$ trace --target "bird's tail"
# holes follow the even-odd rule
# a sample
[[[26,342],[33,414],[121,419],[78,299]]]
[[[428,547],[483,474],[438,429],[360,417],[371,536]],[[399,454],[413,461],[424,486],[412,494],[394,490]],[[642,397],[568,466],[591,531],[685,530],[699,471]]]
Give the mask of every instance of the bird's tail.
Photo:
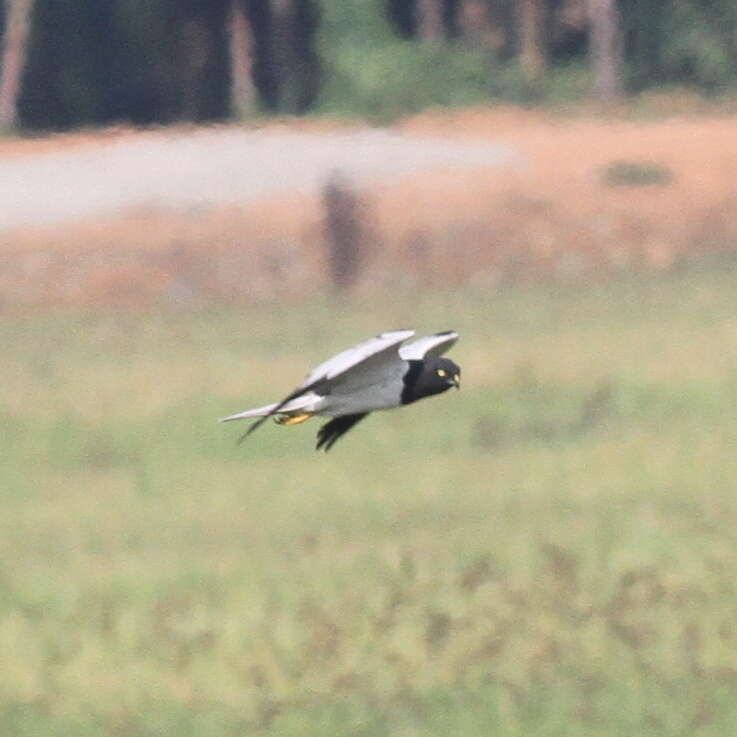
[[[321,398],[312,392],[308,392],[282,402],[267,405],[262,407],[256,408],[221,418],[219,421],[224,422],[243,419],[263,417],[267,417],[273,414],[289,413],[301,411],[312,411],[316,402]]]
[[[228,416],[219,419],[219,422],[225,422],[256,417],[264,417],[270,415],[278,405],[278,403],[271,404],[261,407],[248,410]]]

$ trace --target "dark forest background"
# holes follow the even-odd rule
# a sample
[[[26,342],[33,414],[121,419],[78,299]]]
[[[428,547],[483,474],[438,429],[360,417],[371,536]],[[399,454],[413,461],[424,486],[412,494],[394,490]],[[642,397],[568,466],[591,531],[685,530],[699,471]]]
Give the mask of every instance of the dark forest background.
[[[737,82],[737,0],[365,0],[61,0],[3,0],[0,24],[3,40],[0,82],[0,123],[4,128],[59,129],[115,123],[162,124],[178,121],[208,121],[273,113],[337,112],[386,118],[432,105],[468,104],[493,99],[521,102],[568,100],[592,94],[606,98],[663,85],[691,86],[711,95],[731,90]]]

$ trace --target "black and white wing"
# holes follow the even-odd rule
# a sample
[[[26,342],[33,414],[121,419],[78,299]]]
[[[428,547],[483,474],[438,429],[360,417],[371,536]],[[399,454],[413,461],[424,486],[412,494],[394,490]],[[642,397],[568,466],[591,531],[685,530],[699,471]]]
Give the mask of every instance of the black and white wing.
[[[324,362],[311,371],[298,387],[280,402],[234,415],[223,419],[227,420],[258,416],[257,420],[252,424],[241,438],[241,441],[259,427],[269,417],[286,410],[297,409],[303,397],[319,395],[331,391],[337,387],[344,391],[354,386],[367,385],[380,378],[389,370],[401,366],[402,362],[397,347],[416,333],[411,330],[396,330],[383,333],[342,352]]]
[[[404,345],[399,350],[399,356],[405,360],[421,360],[428,357],[436,357],[441,355],[446,352],[457,342],[459,335],[456,331],[445,331],[429,336],[422,337]]]
[[[365,412],[340,416],[334,418],[320,427],[317,437],[318,441],[316,446],[316,450],[320,450],[329,451],[335,442],[370,413]]]
[[[306,390],[322,383],[337,384],[343,385],[350,377],[373,373],[378,369],[382,369],[387,362],[395,362],[399,360],[399,353],[396,347],[416,334],[414,330],[395,330],[385,332],[344,351],[334,356],[321,364],[311,371],[298,389]]]

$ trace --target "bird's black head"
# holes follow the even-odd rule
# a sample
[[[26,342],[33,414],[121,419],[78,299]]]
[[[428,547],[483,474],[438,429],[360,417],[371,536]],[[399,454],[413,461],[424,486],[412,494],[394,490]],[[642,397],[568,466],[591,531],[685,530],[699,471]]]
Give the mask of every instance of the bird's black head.
[[[405,387],[402,396],[402,403],[407,404],[422,398],[441,393],[452,387],[460,388],[460,381],[461,371],[459,366],[449,359],[441,357],[432,357],[422,360],[409,360],[410,368],[404,378]]]

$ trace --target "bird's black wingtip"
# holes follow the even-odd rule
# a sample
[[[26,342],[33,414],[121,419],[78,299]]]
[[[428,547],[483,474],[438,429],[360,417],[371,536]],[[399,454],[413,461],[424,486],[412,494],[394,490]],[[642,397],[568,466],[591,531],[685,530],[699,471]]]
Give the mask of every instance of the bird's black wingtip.
[[[327,453],[337,440],[369,413],[356,413],[358,414],[347,415],[336,417],[320,427],[317,437],[316,451],[322,450]]]
[[[236,445],[240,446],[252,432],[253,432],[261,425],[265,422],[269,415],[259,418],[249,426],[246,430],[239,438]]]

